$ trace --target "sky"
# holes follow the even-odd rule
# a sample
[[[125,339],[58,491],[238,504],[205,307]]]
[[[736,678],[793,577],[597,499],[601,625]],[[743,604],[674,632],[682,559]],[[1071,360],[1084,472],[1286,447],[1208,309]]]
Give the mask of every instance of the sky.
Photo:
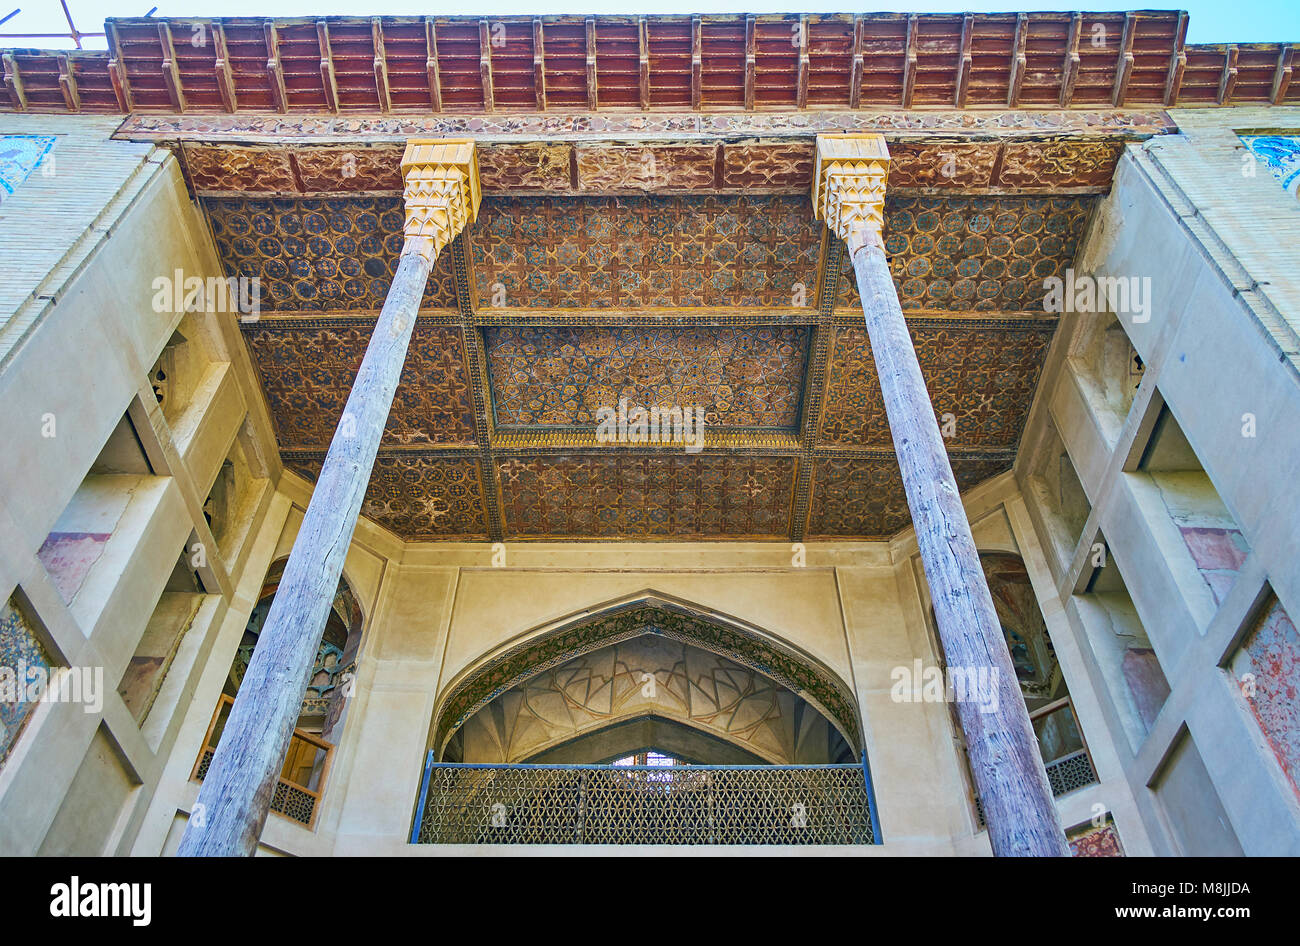
[[[988,4],[926,0],[894,0],[888,3],[836,0],[807,2],[788,0],[643,0],[639,3],[613,3],[609,0],[550,0],[527,2],[516,0],[478,0],[473,4],[400,0],[159,0],[155,15],[178,17],[238,16],[427,15],[588,14],[592,13],[627,14],[894,12],[1036,12],[1060,10],[1119,11],[1148,8],[1185,8],[1190,14],[1188,43],[1300,42],[1300,0],[1185,0],[1181,3],[1156,0],[1116,3],[1094,0],[1061,3],[1050,0],[994,0]],[[15,9],[22,11],[0,26],[0,46],[72,47],[69,39],[10,39],[2,34],[67,32],[67,26],[58,0],[0,0],[0,17]],[[67,0],[78,29],[89,32],[102,31],[105,16],[142,16],[149,12],[153,0],[114,0],[108,3],[89,0]],[[82,42],[88,48],[105,48],[103,38],[88,38]]]

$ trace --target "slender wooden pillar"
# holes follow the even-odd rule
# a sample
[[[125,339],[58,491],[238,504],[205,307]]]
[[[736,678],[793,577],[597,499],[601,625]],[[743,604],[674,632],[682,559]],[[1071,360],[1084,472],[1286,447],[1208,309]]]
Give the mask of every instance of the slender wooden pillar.
[[[847,244],[855,270],[871,347],[938,627],[949,669],[989,684],[987,692],[959,694],[958,711],[995,856],[1068,856],[1068,849],[1042,761],[934,413],[896,293],[882,241],[883,211],[889,155],[881,135],[819,135],[813,193],[815,213]]]
[[[252,855],[256,848],[300,709],[400,375],[433,259],[477,213],[480,193],[472,140],[409,141],[401,164],[405,185],[405,240],[398,267],[337,428],[268,615],[177,852],[183,856]]]

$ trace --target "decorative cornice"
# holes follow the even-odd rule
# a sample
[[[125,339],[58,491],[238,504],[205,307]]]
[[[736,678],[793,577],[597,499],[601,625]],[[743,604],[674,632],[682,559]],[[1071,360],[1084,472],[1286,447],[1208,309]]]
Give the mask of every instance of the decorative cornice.
[[[878,134],[845,134],[841,135],[818,135],[817,140],[812,199],[815,218],[826,220],[827,227],[846,244],[851,255],[870,243],[883,247],[882,237],[884,201],[889,169],[889,153],[883,136]]]
[[[418,254],[430,264],[467,224],[476,218],[481,198],[474,142],[468,139],[434,140],[415,139],[408,142],[401,163],[406,214],[404,227],[405,241],[402,254]]]

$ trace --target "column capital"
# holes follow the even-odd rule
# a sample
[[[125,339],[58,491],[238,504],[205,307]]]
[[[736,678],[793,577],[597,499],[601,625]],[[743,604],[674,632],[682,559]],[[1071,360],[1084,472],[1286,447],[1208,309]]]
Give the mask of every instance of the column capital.
[[[469,139],[410,139],[407,144],[401,163],[404,186],[405,219],[403,255],[414,253],[431,263],[441,251],[465,226],[476,218],[481,196],[474,142]]]
[[[812,198],[815,218],[826,220],[827,226],[848,245],[851,255],[868,244],[882,246],[883,210],[890,158],[883,136],[878,134],[824,134],[817,136]]]

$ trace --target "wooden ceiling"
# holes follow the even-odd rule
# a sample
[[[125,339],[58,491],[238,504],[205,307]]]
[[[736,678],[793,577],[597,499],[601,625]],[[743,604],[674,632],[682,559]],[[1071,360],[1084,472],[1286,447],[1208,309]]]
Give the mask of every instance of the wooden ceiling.
[[[128,112],[116,136],[170,146],[208,222],[225,273],[260,280],[262,316],[242,324],[287,467],[311,478],[318,472],[393,273],[402,242],[400,151],[407,137],[474,137],[485,199],[478,218],[435,263],[362,512],[406,540],[709,539],[888,539],[910,521],[845,248],[813,216],[808,192],[817,132],[883,132],[892,154],[885,237],[897,288],[960,488],[1010,470],[1056,323],[1042,308],[1042,281],[1071,267],[1097,198],[1107,190],[1126,143],[1176,130],[1163,106],[1294,102],[1291,45],[1186,47],[1184,13],[923,15],[109,20],[110,53],[7,51],[0,109]],[[598,442],[596,414],[625,398],[634,406],[699,407],[705,414],[704,446]]]
[[[434,268],[364,507],[364,514],[407,539],[811,539],[888,537],[910,522],[870,352],[843,247],[815,220],[807,193],[486,196],[478,218]],[[1041,310],[1041,280],[1070,266],[1096,196],[1022,194],[944,195],[899,193],[888,201],[886,226],[892,267],[937,415],[951,415],[950,457],[963,488],[1010,469],[1056,321]],[[226,273],[260,278],[266,314],[242,326],[261,379],[286,465],[312,479],[320,468],[402,245],[399,196],[202,196]],[[704,451],[689,454],[682,444],[598,443],[597,418],[625,398],[633,406],[698,407],[705,415]]]
[[[881,107],[1126,107],[1290,103],[1300,101],[1300,89],[1291,84],[1295,43],[1186,45],[1187,14],[1175,10],[1125,13],[905,14],[653,16],[214,18],[112,18],[106,21],[109,51],[5,49],[0,109],[32,111],[366,113],[866,108]]]

